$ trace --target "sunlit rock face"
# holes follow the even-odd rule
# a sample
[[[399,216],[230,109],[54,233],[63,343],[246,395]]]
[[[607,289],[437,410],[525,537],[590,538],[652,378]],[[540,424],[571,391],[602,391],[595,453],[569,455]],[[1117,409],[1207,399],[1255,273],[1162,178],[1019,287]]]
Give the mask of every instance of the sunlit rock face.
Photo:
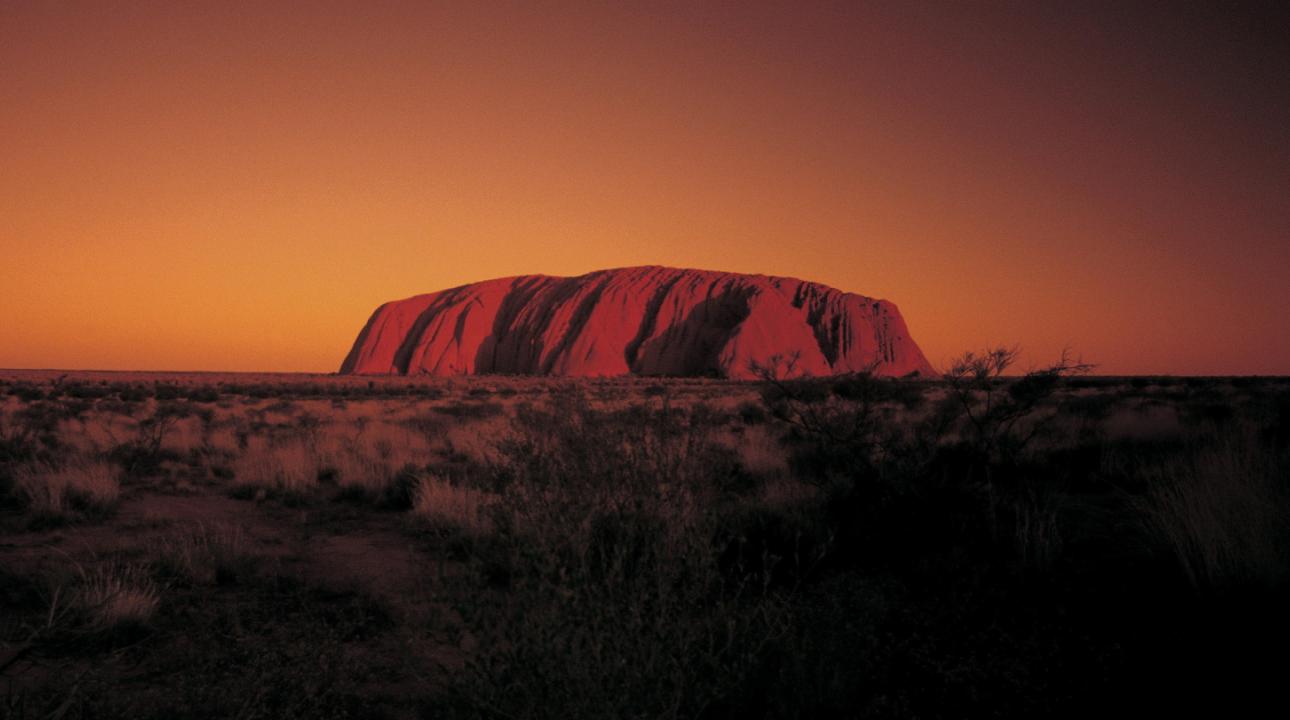
[[[600,271],[576,277],[531,275],[491,280],[385,303],[372,314],[341,366],[341,373],[456,375],[492,373],[573,376],[635,375],[756,377],[755,367],[776,367],[780,375],[832,375],[868,370],[883,376],[935,375],[894,304],[791,278],[648,266]]]

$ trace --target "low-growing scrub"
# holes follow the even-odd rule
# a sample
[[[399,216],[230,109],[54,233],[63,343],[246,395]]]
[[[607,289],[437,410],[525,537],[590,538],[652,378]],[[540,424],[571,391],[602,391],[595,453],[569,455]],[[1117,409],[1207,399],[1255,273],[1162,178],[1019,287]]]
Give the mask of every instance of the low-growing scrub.
[[[1016,352],[1005,348],[959,357],[945,379],[763,377],[759,384],[673,379],[462,379],[310,377],[307,382],[259,377],[103,381],[60,378],[9,383],[0,412],[0,531],[22,534],[0,552],[0,716],[597,718],[1028,717],[1169,714],[1192,710],[1244,715],[1248,704],[1277,700],[1290,599],[1290,383],[1276,379],[1095,379],[1070,357],[1031,373],[1011,374]],[[218,388],[213,404],[193,387]]]

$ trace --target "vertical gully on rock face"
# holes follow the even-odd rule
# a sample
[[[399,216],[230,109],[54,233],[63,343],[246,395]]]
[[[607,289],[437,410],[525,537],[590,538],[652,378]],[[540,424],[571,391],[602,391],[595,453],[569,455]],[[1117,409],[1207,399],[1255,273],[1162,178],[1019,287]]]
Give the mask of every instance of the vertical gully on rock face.
[[[626,346],[625,355],[627,367],[634,372],[638,371],[637,365],[638,353],[643,342],[651,336],[654,331],[663,302],[671,291],[682,278],[684,274],[678,273],[673,276],[660,282],[653,291],[650,298],[647,302],[637,334]]]

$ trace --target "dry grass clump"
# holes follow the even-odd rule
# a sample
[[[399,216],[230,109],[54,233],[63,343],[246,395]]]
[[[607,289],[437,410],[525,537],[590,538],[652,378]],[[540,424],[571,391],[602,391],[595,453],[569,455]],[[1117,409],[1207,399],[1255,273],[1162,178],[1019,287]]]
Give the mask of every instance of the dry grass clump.
[[[341,431],[325,432],[317,444],[321,466],[334,471],[339,484],[378,492],[386,487],[401,468],[422,461],[430,452],[421,437],[387,423],[375,423],[364,426],[357,436],[350,436]]]
[[[268,438],[251,436],[246,448],[232,461],[235,497],[253,494],[297,499],[317,488],[320,482],[339,486],[346,497],[385,501],[400,507],[409,507],[410,494],[406,485],[409,468],[423,465],[432,452],[425,440],[417,434],[391,424],[360,422],[352,426],[337,422],[315,423]]]
[[[301,495],[316,487],[318,480],[318,459],[304,440],[294,439],[276,444],[258,442],[250,444],[246,449],[233,463],[234,478],[240,488],[249,489],[253,488],[284,495]]]
[[[115,508],[121,493],[117,468],[103,459],[79,458],[60,466],[34,465],[21,468],[16,472],[16,488],[34,514],[51,517],[62,517],[74,512],[92,515],[103,515]]]
[[[372,501],[404,509],[410,507],[415,470],[431,453],[423,438],[405,429],[385,423],[366,425],[354,436],[343,431],[347,428],[330,428],[319,434],[315,445],[317,452],[321,478],[338,484],[344,497]]]
[[[456,530],[470,536],[483,536],[491,530],[491,523],[487,512],[493,502],[492,494],[477,489],[453,484],[443,478],[433,475],[428,475],[421,478],[413,494],[413,513],[431,524]]]
[[[89,628],[99,631],[109,631],[126,627],[146,625],[155,613],[160,603],[159,589],[142,566],[126,564],[116,564],[100,567],[83,575],[81,584],[75,594],[75,606],[85,615]]]
[[[1285,541],[1290,540],[1290,492],[1284,466],[1270,449],[1256,443],[1248,432],[1225,434],[1186,457],[1143,469],[1150,485],[1145,508],[1148,525],[1174,554],[1192,585],[1199,588],[1248,583],[1270,586],[1285,580],[1290,570],[1290,551]]]

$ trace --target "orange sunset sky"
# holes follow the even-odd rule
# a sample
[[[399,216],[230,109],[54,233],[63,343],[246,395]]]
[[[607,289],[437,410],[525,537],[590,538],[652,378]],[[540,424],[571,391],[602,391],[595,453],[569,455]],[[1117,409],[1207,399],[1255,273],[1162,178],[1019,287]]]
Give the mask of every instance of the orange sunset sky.
[[[1049,362],[1068,344],[1103,373],[1290,374],[1290,31],[1271,3],[1234,9],[1190,9],[1187,3],[753,3],[229,2],[78,2],[7,0],[0,4],[0,367],[188,370],[335,371],[371,311],[383,301],[498,276],[529,273],[576,274],[609,267],[654,264],[802,277],[895,302],[933,365],[987,344],[1021,344],[1029,363]]]

